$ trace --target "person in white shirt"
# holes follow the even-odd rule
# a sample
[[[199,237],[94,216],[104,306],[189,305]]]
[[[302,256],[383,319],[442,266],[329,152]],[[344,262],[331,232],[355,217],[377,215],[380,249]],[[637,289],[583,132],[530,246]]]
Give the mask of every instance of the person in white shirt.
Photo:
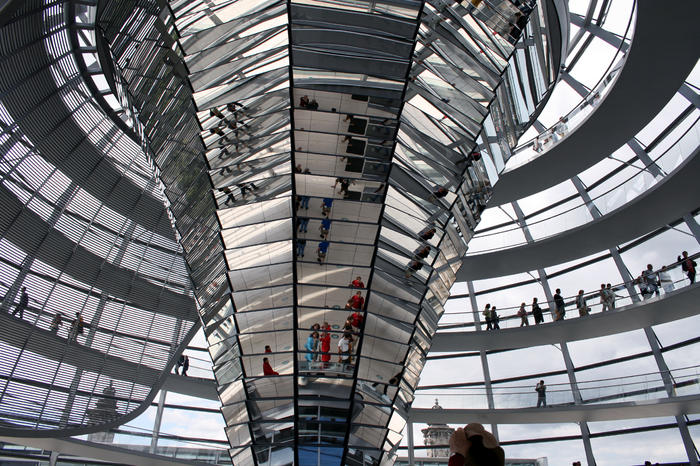
[[[663,289],[665,294],[669,293],[674,290],[674,283],[669,272],[668,271],[666,266],[663,266],[661,270],[658,275],[659,275],[659,279],[661,286]]]

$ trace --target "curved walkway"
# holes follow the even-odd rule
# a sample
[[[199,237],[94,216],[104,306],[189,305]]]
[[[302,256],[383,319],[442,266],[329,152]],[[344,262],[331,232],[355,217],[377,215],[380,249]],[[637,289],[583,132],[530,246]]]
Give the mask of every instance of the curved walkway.
[[[700,282],[661,296],[619,308],[615,310],[590,315],[585,317],[520,328],[503,329],[495,331],[439,332],[434,337],[430,352],[459,352],[477,350],[515,349],[571,341],[581,340],[616,334],[686,318],[700,313]]]
[[[418,423],[433,423],[464,424],[468,422],[478,422],[484,424],[520,424],[543,423],[615,421],[626,419],[633,419],[659,417],[669,417],[700,412],[700,394],[644,401],[609,403],[590,405],[578,405],[556,406],[544,408],[488,409],[439,409],[414,408],[409,411],[409,422]]]
[[[69,238],[56,229],[52,229],[38,214],[24,206],[17,196],[3,185],[0,189],[0,204],[4,207],[0,212],[0,229],[3,233],[4,237],[30,256],[62,271],[72,278],[87,284],[91,284],[107,295],[122,299],[130,303],[136,303],[142,309],[191,321],[197,321],[192,298],[162,286],[152,277],[113,264]]]
[[[535,159],[510,171],[503,172],[494,186],[493,195],[489,202],[489,207],[503,204],[531,195],[555,185],[590,167],[619,148],[653,119],[675,94],[698,60],[696,24],[700,11],[700,2],[667,2],[662,5],[656,2],[638,1],[635,34],[624,66],[617,80],[605,99],[586,120],[555,146]]]
[[[117,166],[104,155],[101,148],[96,147],[89,139],[82,128],[75,120],[74,111],[67,107],[61,93],[73,93],[83,99],[80,104],[88,101],[88,97],[82,95],[74,81],[57,85],[49,66],[52,62],[45,47],[32,45],[23,49],[25,53],[6,54],[2,61],[4,69],[14,69],[17,73],[6,73],[6,78],[0,81],[0,90],[3,94],[2,103],[19,128],[45,160],[57,167],[65,176],[79,183],[80,187],[119,214],[136,222],[145,228],[171,240],[176,238],[162,200],[147,192],[118,170]],[[100,123],[113,127],[115,134],[120,132],[106,115]],[[140,150],[134,141],[124,138],[122,144],[131,144],[134,150]],[[115,144],[116,138],[103,141],[105,146]],[[28,79],[23,79],[24,73],[32,73]]]
[[[0,437],[0,441],[13,444],[23,445],[48,451],[60,453],[69,456],[95,459],[104,461],[114,464],[147,465],[152,466],[166,466],[175,464],[190,465],[209,465],[210,463],[197,462],[192,460],[181,460],[176,458],[150,454],[110,445],[69,438]]]
[[[697,177],[700,172],[700,157],[696,157],[700,149],[696,149],[687,159],[670,174],[645,193],[608,214],[585,224],[552,237],[529,244],[465,257],[457,275],[457,281],[475,280],[503,276],[562,263],[592,254],[643,235],[658,227],[669,223],[696,209],[700,204],[700,184]]]

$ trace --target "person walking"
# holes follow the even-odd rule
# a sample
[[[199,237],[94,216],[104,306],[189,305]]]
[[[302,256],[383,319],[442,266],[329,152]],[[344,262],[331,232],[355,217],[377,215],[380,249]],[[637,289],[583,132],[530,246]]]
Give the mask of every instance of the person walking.
[[[697,264],[696,262],[688,257],[688,251],[683,251],[681,256],[678,257],[678,261],[681,262],[681,266],[683,271],[687,273],[687,276],[691,284],[695,283],[696,270]]]
[[[589,313],[589,308],[587,307],[586,298],[584,295],[584,290],[580,289],[576,298],[576,305],[579,312],[579,317],[587,316]]]
[[[561,294],[561,290],[557,288],[554,296],[553,297],[556,313],[556,321],[564,319],[565,313],[565,302]]]
[[[519,310],[517,314],[521,319],[520,327],[526,326],[530,326],[527,318],[527,312],[525,309],[525,302],[522,302]]]
[[[320,242],[317,248],[317,261],[322,265],[325,260],[328,248],[330,243],[325,240]]]
[[[490,304],[486,304],[484,311],[482,313],[485,319],[486,325],[486,330],[491,330],[492,328],[491,310],[491,306]]]
[[[187,376],[187,372],[189,368],[189,357],[186,355],[185,354],[182,368],[182,376]]]
[[[494,330],[499,329],[500,329],[499,322],[500,319],[498,315],[496,310],[496,306],[492,306],[491,309],[491,317],[492,325]]]
[[[23,311],[27,308],[29,301],[29,297],[26,291],[26,287],[23,286],[21,289],[21,294],[19,302],[12,313],[13,316],[19,312],[20,319],[23,319]]]
[[[532,307],[532,313],[535,323],[535,325],[538,325],[543,322],[543,316],[541,308],[539,307],[537,297],[533,298]]]
[[[545,407],[547,406],[546,399],[546,388],[547,388],[543,380],[540,380],[540,382],[536,384],[535,391],[536,391],[538,395],[537,406],[535,406],[539,408],[541,406]]]
[[[178,375],[180,375],[180,371],[182,367],[184,364],[185,359],[185,355],[183,354],[181,354],[178,359],[176,363],[175,369],[175,373]]]
[[[606,293],[607,303],[606,303],[609,310],[614,310],[615,308],[617,295],[615,295],[614,291],[610,283],[609,282],[606,286]]]

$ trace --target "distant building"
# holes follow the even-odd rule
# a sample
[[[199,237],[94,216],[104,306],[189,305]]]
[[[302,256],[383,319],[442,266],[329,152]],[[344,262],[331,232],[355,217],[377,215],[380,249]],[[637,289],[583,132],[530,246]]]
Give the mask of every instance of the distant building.
[[[449,447],[443,447],[449,443],[449,439],[455,429],[450,427],[445,424],[428,424],[427,428],[421,430],[424,437],[424,442],[425,446],[438,445],[444,446],[440,448],[434,448],[427,450],[428,454],[428,457],[437,458],[445,458],[449,457]],[[444,409],[439,405],[437,397],[435,400],[435,405],[431,408],[441,410]]]

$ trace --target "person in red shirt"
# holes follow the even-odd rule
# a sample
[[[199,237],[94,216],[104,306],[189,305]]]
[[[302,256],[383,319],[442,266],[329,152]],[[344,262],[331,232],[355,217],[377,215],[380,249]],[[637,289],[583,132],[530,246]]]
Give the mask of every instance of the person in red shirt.
[[[362,297],[362,293],[363,292],[359,291],[354,295],[352,296],[348,302],[350,303],[352,308],[355,309],[362,309],[362,308],[364,304],[364,298]]]
[[[352,281],[350,286],[353,288],[365,288],[365,284],[363,282],[360,275],[354,280]]]
[[[267,357],[263,358],[263,371],[265,376],[274,375],[279,375],[279,373],[273,370],[271,366]]]
[[[325,328],[326,331],[323,333],[320,339],[321,359],[324,367],[327,367],[327,363],[330,361],[331,357],[330,352],[330,348],[331,336],[329,332],[329,328]]]
[[[452,435],[449,441],[450,449],[449,466],[505,466],[505,455],[504,450],[500,447],[496,438],[479,423],[471,423],[462,428],[458,428]]]
[[[359,329],[362,324],[364,318],[361,312],[357,311],[350,316],[352,324],[353,327]]]

